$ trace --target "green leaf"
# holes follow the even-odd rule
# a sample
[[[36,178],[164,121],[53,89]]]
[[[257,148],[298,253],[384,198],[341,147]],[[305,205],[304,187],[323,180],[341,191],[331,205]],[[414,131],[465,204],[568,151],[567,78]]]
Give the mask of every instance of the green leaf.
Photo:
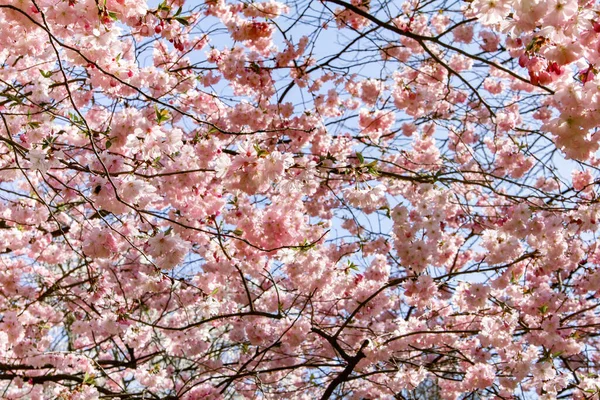
[[[253,146],[257,153],[257,156],[260,158],[269,154],[268,151],[265,150],[260,148],[261,147],[257,144],[253,144],[255,145]]]
[[[326,156],[326,159],[333,161],[331,162],[336,162],[338,161],[337,158],[336,158],[328,152]]]
[[[160,372],[160,364],[156,363],[158,364],[154,364],[148,371],[149,374],[156,374]]]
[[[384,207],[380,207],[379,210],[385,211],[386,217],[391,219],[392,218],[391,213],[391,211],[389,207],[387,206],[382,206]]]
[[[90,374],[86,372],[84,376],[83,381],[82,383],[85,385],[94,385],[95,383],[95,378],[93,374]]]
[[[110,215],[111,214],[109,211],[103,210],[99,210],[93,214],[89,219],[93,219],[102,218]]]
[[[82,122],[78,115],[73,113],[68,112],[70,113],[68,113],[69,118],[72,122],[76,124],[80,124]]]
[[[366,167],[368,173],[369,173],[375,176],[378,176],[379,174],[376,167],[377,165],[377,161],[375,160],[367,164],[363,165],[363,167]]]
[[[304,239],[303,243],[302,243],[297,246],[291,247],[297,250],[304,252],[307,252],[312,249],[316,246],[316,243],[312,243],[307,240],[309,239]]]
[[[190,24],[186,17],[174,17],[175,20],[184,26],[189,26]]]
[[[347,271],[348,270],[359,271],[359,267],[351,261],[348,261]]]
[[[155,107],[157,121],[159,125],[160,124],[169,120],[170,119],[170,115],[167,109],[160,109],[157,107]]]
[[[365,161],[363,156],[362,153],[358,152],[356,152],[356,155],[359,161],[360,165],[363,165]]]
[[[258,72],[259,74],[261,69],[260,65],[253,61],[253,62],[250,63],[250,69],[254,72],[258,74]]]
[[[45,149],[52,146],[57,138],[52,136],[53,137],[48,137],[43,139],[42,142],[42,149]]]
[[[249,351],[249,345],[247,343],[243,343],[242,345],[242,349],[241,350],[243,354],[247,354]]]
[[[235,229],[232,233],[237,236],[239,236],[243,235],[244,232],[240,229]]]
[[[160,11],[162,10],[166,11],[170,11],[171,9],[171,7],[167,5],[167,3],[168,2],[164,1],[160,4],[159,4],[157,9]]]
[[[109,149],[112,145],[112,141],[111,143],[110,139],[107,140],[105,145],[106,149]]]
[[[40,72],[42,76],[46,78],[50,78],[53,74],[53,72],[51,71],[46,72],[41,69],[39,69]]]
[[[520,277],[516,276],[513,270],[511,273],[510,283],[513,284],[517,284]]]

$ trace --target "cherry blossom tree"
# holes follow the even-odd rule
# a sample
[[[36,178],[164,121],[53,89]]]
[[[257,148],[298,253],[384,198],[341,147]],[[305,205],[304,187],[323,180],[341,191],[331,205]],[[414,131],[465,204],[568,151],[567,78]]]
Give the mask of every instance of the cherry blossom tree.
[[[331,0],[259,1],[217,0],[0,0],[0,397],[8,399],[557,399],[598,399],[600,395],[600,250],[597,245],[600,123],[600,4],[586,0]]]

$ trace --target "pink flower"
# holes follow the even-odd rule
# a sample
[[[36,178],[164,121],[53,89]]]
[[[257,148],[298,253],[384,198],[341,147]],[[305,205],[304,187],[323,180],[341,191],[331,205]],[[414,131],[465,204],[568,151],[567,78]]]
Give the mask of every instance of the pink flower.
[[[481,46],[484,51],[492,52],[497,50],[500,43],[500,37],[492,32],[490,31],[482,31],[479,35],[481,38],[483,43]]]
[[[474,29],[472,25],[468,24],[462,24],[451,31],[455,41],[463,43],[471,43],[473,39],[474,33]]]
[[[83,245],[83,250],[86,255],[93,258],[108,258],[113,254],[117,253],[118,249],[117,241],[111,232],[106,230],[102,230],[98,228],[94,228],[88,233]]]
[[[225,154],[221,154],[220,156],[216,158],[213,162],[213,167],[215,170],[215,176],[220,179],[226,176],[229,169],[229,168],[232,164],[231,160],[229,156]]]
[[[589,186],[593,181],[593,175],[589,169],[585,169],[584,171],[573,171],[572,176],[573,188],[577,191],[583,190]]]
[[[511,6],[510,2],[505,0],[474,0],[471,4],[475,14],[484,25],[493,25],[503,21],[507,14],[510,12]]]
[[[2,316],[0,320],[0,326],[2,331],[7,335],[9,340],[13,343],[16,343],[24,332],[23,327],[16,312],[12,311],[3,311]]]
[[[39,170],[40,172],[44,173],[49,169],[49,164],[46,160],[46,154],[43,150],[33,149],[28,152],[28,158],[30,162],[30,167],[35,170]]]
[[[362,209],[366,213],[371,213],[378,209],[386,204],[385,193],[385,187],[382,185],[378,185],[374,187],[367,187],[363,189],[353,188],[349,188],[344,191],[344,196],[349,204]]]
[[[549,0],[546,4],[548,12],[544,20],[546,24],[557,26],[561,26],[574,17],[578,10],[578,2],[575,0]]]
[[[371,106],[375,104],[382,90],[383,86],[382,82],[373,79],[369,79],[360,83],[359,85],[361,92],[360,96],[362,101],[366,104]]]
[[[391,128],[395,121],[395,116],[393,112],[380,110],[374,111],[369,111],[365,109],[361,109],[359,116],[359,125],[362,129],[362,133],[368,136],[372,141],[377,141],[383,133],[387,133]]]
[[[189,244],[176,235],[166,235],[163,231],[148,240],[147,245],[147,250],[148,254],[152,255],[157,265],[161,268],[166,269],[170,269],[176,266],[183,261],[189,250]]]
[[[478,389],[484,389],[492,385],[495,379],[495,373],[494,369],[490,364],[477,363],[469,367],[463,381],[463,385],[464,389],[468,391]]]
[[[486,78],[483,84],[484,89],[491,93],[492,94],[499,94],[503,91],[504,87],[502,81],[497,80],[493,80],[490,78]]]
[[[466,310],[476,310],[484,307],[488,299],[491,288],[480,283],[461,283],[455,295],[457,296],[457,302]]]

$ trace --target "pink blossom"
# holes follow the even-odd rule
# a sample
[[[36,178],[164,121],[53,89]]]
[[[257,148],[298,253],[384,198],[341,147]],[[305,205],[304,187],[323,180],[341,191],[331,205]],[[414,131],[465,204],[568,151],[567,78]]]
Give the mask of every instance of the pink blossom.
[[[406,1],[381,3],[359,0],[341,3],[216,0],[194,1],[75,0],[5,0],[0,7],[0,359],[3,398],[14,399],[126,397],[233,398],[388,398],[417,391],[424,398],[591,397],[598,390],[597,333],[600,292],[600,249],[596,239],[600,225],[595,168],[600,167],[600,27],[597,2],[568,0],[476,0],[457,3]]]
[[[37,149],[33,149],[28,152],[28,158],[30,162],[31,168],[35,170],[39,170],[40,172],[44,173],[48,170],[49,166],[46,160],[46,153],[43,151]]]
[[[118,249],[117,241],[111,232],[103,231],[98,228],[94,228],[87,236],[83,249],[86,254],[87,255],[93,258],[107,258],[116,253]]]
[[[545,18],[545,22],[549,24],[559,26],[565,23],[571,19],[576,14],[578,9],[578,5],[577,1],[569,0],[551,0],[547,3],[548,11],[549,11]]]
[[[481,46],[483,50],[490,52],[496,51],[498,48],[500,41],[500,37],[493,33],[494,32],[487,31],[483,31],[478,35],[480,36],[483,43]]]
[[[478,363],[468,368],[467,373],[463,381],[463,384],[466,390],[480,389],[484,389],[489,386],[494,382],[495,378],[495,374],[493,368],[489,364]]]
[[[505,0],[475,0],[471,5],[473,9],[479,16],[481,22],[486,25],[491,25],[496,24],[504,20],[505,16],[509,13],[511,4]]]
[[[395,117],[393,113],[379,110],[372,112],[370,112],[362,108],[359,115],[359,125],[362,129],[364,134],[366,134],[371,140],[375,141],[379,139],[381,135],[389,131],[395,121]]]
[[[363,102],[368,105],[374,105],[377,101],[378,97],[382,90],[382,83],[373,79],[369,79],[360,83],[359,88],[360,86],[361,93],[360,95]]]
[[[582,171],[573,171],[572,174],[573,188],[578,191],[584,190],[589,187],[593,180],[593,176],[590,170],[588,169]]]

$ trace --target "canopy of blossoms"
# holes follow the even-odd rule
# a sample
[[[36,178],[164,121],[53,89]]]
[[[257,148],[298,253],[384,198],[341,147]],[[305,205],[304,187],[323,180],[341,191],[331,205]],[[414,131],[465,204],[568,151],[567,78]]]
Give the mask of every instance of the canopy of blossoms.
[[[7,399],[591,399],[600,397],[600,249],[597,245],[600,120],[600,4],[585,0],[292,0],[288,1],[192,0],[0,0],[0,397]]]

